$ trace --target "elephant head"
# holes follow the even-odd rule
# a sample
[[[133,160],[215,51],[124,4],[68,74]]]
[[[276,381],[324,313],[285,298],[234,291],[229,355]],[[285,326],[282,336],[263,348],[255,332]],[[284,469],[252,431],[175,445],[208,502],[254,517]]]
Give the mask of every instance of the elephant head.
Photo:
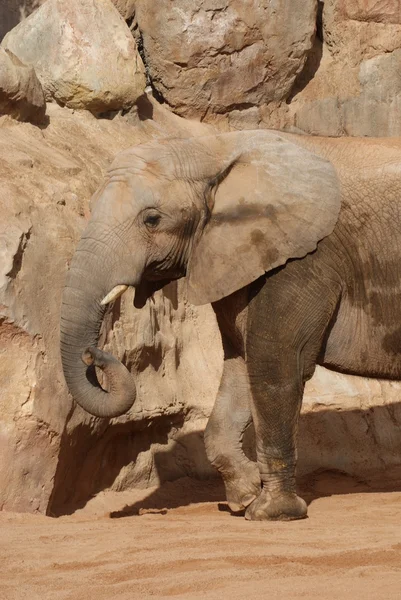
[[[246,131],[189,139],[161,140],[132,148],[119,154],[113,163],[101,188],[91,201],[92,214],[74,255],[64,289],[61,319],[61,349],[63,369],[69,389],[76,401],[92,415],[108,417],[120,415],[128,410],[135,400],[135,383],[127,369],[112,356],[97,348],[99,333],[106,305],[131,285],[135,288],[135,303],[139,308],[153,292],[172,280],[187,275],[188,299],[195,304],[214,302],[248,284],[266,272],[285,263],[289,258],[299,258],[314,250],[319,240],[331,233],[338,217],[340,196],[336,174],[331,164],[292,142],[290,138],[271,131]],[[89,372],[88,365],[94,365],[104,370],[109,384],[109,392],[105,392]]]

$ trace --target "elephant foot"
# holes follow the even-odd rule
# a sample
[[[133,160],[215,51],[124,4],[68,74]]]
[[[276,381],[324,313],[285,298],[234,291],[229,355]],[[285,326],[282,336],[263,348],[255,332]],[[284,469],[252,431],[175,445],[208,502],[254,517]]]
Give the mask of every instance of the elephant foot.
[[[252,503],[261,494],[261,483],[259,471],[256,464],[248,460],[240,466],[236,475],[232,476],[227,479],[223,477],[226,493],[226,497],[229,508],[234,513],[240,512]]]
[[[248,520],[260,521],[265,520],[277,520],[286,521],[307,518],[307,506],[304,500],[294,493],[284,492],[278,495],[273,495],[264,488],[261,493],[248,507],[244,516]]]

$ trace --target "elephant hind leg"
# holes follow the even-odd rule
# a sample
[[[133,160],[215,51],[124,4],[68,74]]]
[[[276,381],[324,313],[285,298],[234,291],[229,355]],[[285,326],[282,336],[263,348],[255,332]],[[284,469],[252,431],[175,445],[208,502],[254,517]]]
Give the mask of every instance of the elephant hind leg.
[[[227,350],[227,344],[225,344],[226,355],[222,377],[216,401],[205,432],[205,443],[207,455],[212,464],[220,473],[224,482],[228,505],[233,512],[238,512],[244,509],[260,494],[261,486],[259,471],[257,465],[245,456],[242,446],[244,432],[252,421],[250,405],[250,391],[246,367],[244,359]]]

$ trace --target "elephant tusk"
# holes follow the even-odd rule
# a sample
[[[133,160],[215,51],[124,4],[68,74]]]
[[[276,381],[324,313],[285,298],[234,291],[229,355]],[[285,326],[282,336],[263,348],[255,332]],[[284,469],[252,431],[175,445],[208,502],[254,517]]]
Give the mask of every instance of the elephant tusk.
[[[118,298],[128,289],[128,285],[117,285],[104,297],[100,304],[105,305],[111,302],[116,300]]]

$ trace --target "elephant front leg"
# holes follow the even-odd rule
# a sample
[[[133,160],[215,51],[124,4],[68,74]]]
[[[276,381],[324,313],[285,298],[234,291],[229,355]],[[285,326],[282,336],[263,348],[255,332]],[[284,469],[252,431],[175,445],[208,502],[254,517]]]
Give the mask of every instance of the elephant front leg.
[[[303,392],[303,386],[294,381],[289,382],[283,381],[271,384],[266,382],[266,376],[260,377],[254,373],[251,366],[250,372],[254,421],[256,438],[257,461],[263,488],[260,495],[247,509],[245,516],[248,520],[289,520],[305,518],[307,514],[307,506],[304,500],[297,495],[295,475],[296,465],[296,434],[298,418]]]
[[[233,512],[239,512],[254,501],[260,493],[261,487],[259,472],[257,465],[246,457],[242,448],[243,434],[252,420],[250,404],[250,391],[245,362],[242,357],[232,355],[227,359],[227,347],[223,373],[217,398],[205,432],[205,443],[207,455],[212,464],[220,473],[224,482],[228,505]]]
[[[314,264],[320,259],[312,256],[309,261],[295,261],[278,270],[252,299],[248,308],[246,344],[246,361],[251,393],[251,408],[255,431],[257,460],[263,488],[261,494],[247,509],[246,518],[252,520],[288,520],[304,518],[307,514],[307,504],[296,494],[296,443],[297,429],[305,382],[312,377],[329,326],[332,320],[341,297],[341,285],[336,281],[332,269],[326,281],[322,263]]]

